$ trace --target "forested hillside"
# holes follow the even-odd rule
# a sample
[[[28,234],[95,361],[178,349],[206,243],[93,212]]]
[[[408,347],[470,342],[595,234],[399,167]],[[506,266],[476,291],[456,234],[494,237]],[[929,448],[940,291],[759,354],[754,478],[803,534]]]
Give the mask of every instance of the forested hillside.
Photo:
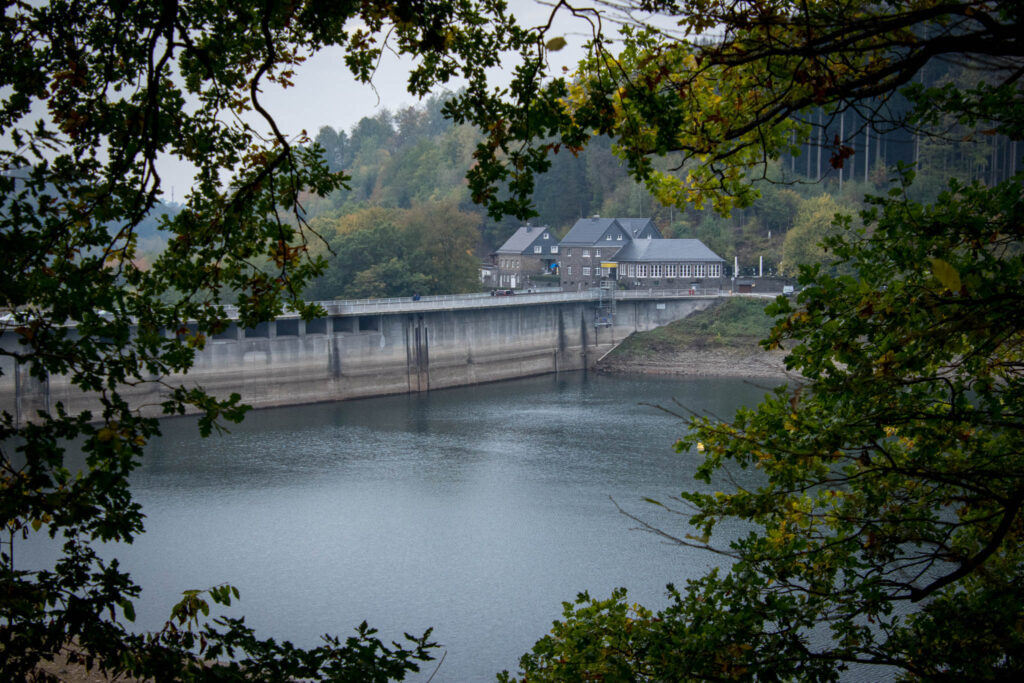
[[[918,176],[912,187],[915,199],[932,201],[950,177],[996,183],[1015,173],[1015,144],[996,134],[968,135],[956,121],[945,121],[946,136],[915,138],[896,126],[908,108],[902,96],[888,101],[830,116],[820,109],[807,118],[823,127],[814,140],[781,159],[770,160],[754,204],[723,217],[708,207],[681,210],[660,205],[644,187],[630,178],[607,138],[599,138],[582,150],[559,149],[549,170],[538,178],[533,223],[549,226],[560,236],[583,216],[651,216],[666,237],[698,237],[732,266],[737,257],[742,275],[778,273],[795,276],[799,264],[823,262],[829,257],[818,243],[837,229],[832,223],[837,212],[854,216],[864,208],[864,195],[887,192],[897,164],[912,164]],[[522,224],[512,217],[496,223],[471,198],[465,179],[481,134],[470,126],[455,126],[441,114],[445,98],[435,95],[421,104],[363,119],[348,131],[324,125],[315,137],[331,170],[351,174],[349,186],[325,198],[308,197],[304,208],[323,241],[310,248],[328,259],[328,271],[305,291],[310,299],[381,297],[473,291],[478,287],[477,266]],[[962,69],[957,66],[931,67],[916,87],[970,86]],[[152,254],[163,246],[155,230],[142,235],[142,249]],[[877,108],[893,125],[864,124]]]
[[[747,209],[734,209],[727,219],[706,207],[681,210],[663,207],[629,176],[605,137],[574,153],[562,147],[553,157],[551,168],[537,180],[534,223],[547,225],[560,236],[581,216],[652,216],[666,237],[699,237],[731,265],[738,256],[741,275],[754,275],[762,263],[764,272],[795,275],[799,264],[826,261],[828,256],[817,243],[836,229],[832,221],[838,212],[853,216],[864,207],[864,195],[886,193],[897,164],[913,164],[919,176],[912,187],[917,200],[932,200],[951,177],[995,183],[1015,172],[1013,143],[996,134],[971,137],[953,120],[945,122],[946,136],[915,138],[896,126],[909,109],[902,96],[833,116],[816,110],[807,119],[824,127],[814,140],[781,159],[768,160],[765,182],[756,184],[762,196]],[[385,296],[466,291],[476,288],[476,263],[508,239],[521,222],[508,218],[497,224],[471,201],[465,178],[481,135],[467,126],[454,126],[442,116],[443,97],[435,96],[420,105],[363,119],[349,131],[323,126],[316,138],[332,170],[344,170],[353,176],[349,187],[306,207],[333,254],[324,249],[330,263],[329,272],[308,291],[312,298]],[[946,65],[924,71],[917,87],[970,86],[961,67]],[[892,125],[879,124],[878,110]]]

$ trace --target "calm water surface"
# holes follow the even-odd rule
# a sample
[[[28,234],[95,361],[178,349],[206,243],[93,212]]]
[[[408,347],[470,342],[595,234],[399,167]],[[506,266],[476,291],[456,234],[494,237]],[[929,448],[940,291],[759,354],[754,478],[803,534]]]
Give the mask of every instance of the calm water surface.
[[[666,498],[699,486],[691,479],[699,458],[671,450],[684,428],[679,420],[648,404],[684,406],[728,418],[739,405],[755,405],[768,389],[738,380],[610,377],[572,373],[406,396],[257,411],[229,435],[201,440],[191,419],[169,420],[134,478],[134,492],[148,517],[144,536],[116,552],[145,590],[137,612],[142,629],[160,626],[182,590],[230,582],[241,590],[242,602],[227,613],[244,616],[259,634],[314,646],[323,632],[345,636],[364,619],[388,640],[430,628],[448,653],[433,681],[489,681],[502,669],[516,670],[517,661],[561,614],[561,602],[584,590],[602,598],[618,585],[628,587],[632,599],[654,608],[665,604],[664,585],[703,574],[717,561],[706,553],[667,545],[618,513],[612,501],[670,530],[687,533],[677,517],[662,516],[641,498]],[[425,681],[434,669],[430,664],[416,680]]]

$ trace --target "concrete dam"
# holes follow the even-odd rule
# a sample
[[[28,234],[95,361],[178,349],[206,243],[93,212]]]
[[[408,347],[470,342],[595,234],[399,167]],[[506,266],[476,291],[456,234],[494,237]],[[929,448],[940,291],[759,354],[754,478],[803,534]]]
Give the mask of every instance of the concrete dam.
[[[238,392],[246,403],[258,407],[330,401],[391,394],[408,393],[586,368],[634,331],[647,331],[711,306],[719,293],[600,291],[577,293],[539,293],[510,296],[469,295],[395,300],[321,302],[328,315],[309,321],[285,316],[246,330],[233,323],[223,332],[207,340],[188,375],[169,378],[172,384],[200,385],[217,397]],[[95,401],[58,376],[42,382],[30,377],[28,371],[5,356],[0,381],[0,409],[9,411],[21,422],[62,402],[70,412],[95,407]],[[152,404],[154,413],[160,401],[159,385],[151,383],[125,391],[135,405]],[[3,334],[2,344],[12,344],[11,334]]]

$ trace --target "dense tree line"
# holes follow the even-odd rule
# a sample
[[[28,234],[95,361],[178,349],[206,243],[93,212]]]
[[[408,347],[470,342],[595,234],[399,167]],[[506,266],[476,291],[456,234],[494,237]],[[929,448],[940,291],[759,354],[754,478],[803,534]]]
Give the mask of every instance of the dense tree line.
[[[579,218],[592,215],[653,217],[666,236],[700,238],[731,265],[738,258],[741,276],[765,272],[796,276],[800,264],[827,263],[829,255],[815,245],[831,233],[831,215],[840,210],[853,215],[863,208],[863,195],[884,189],[897,163],[913,164],[918,176],[909,191],[914,198],[934,199],[949,177],[995,183],[1016,172],[1016,143],[993,130],[973,131],[947,116],[942,122],[942,134],[916,135],[899,125],[912,109],[906,97],[895,92],[884,102],[857,102],[841,111],[817,107],[802,116],[812,131],[798,147],[760,168],[759,198],[723,217],[707,202],[682,208],[661,205],[644,185],[631,177],[608,137],[597,137],[582,149],[559,148],[551,157],[551,167],[537,176],[532,202],[540,221],[562,235]],[[511,215],[495,222],[472,200],[464,179],[483,135],[469,125],[455,126],[442,112],[449,95],[433,95],[420,104],[363,118],[348,131],[322,126],[315,139],[330,170],[349,174],[348,185],[323,198],[309,198],[304,205],[308,217],[325,226],[329,248],[313,247],[327,258],[329,272],[307,290],[308,297],[405,296],[417,291],[456,292],[473,289],[475,262],[462,256],[467,248],[483,260],[522,224]],[[392,210],[425,210],[429,205],[476,217],[475,240],[465,233],[459,246],[458,271],[448,283],[424,272],[414,239],[401,240],[380,262],[350,261],[341,253],[350,248],[337,240],[336,233],[345,231],[346,216],[374,207]],[[916,87],[968,87],[977,81],[977,72],[944,62],[922,70],[915,80]],[[353,277],[374,265],[390,273],[388,286],[352,286]],[[152,257],[164,246],[159,233],[145,228],[140,234],[140,250]]]
[[[524,680],[837,680],[854,667],[859,677],[907,680],[1011,680],[1024,673],[1024,485],[1024,319],[1024,203],[1016,147],[1024,135],[1024,48],[1020,5],[981,2],[711,2],[624,2],[615,6],[657,12],[660,20],[640,25],[624,14],[625,38],[613,45],[598,38],[572,82],[553,83],[535,106],[490,136],[499,149],[514,148],[524,130],[558,128],[563,141],[582,147],[595,132],[612,135],[632,173],[666,204],[708,206],[745,223],[758,215],[757,193],[769,181],[823,180],[828,194],[798,199],[779,261],[785,269],[796,263],[802,292],[768,307],[777,320],[763,346],[787,351],[786,366],[800,376],[767,394],[761,404],[730,417],[691,416],[675,450],[698,463],[696,477],[717,490],[700,494],[684,481],[675,500],[650,501],[679,513],[679,528],[653,528],[636,507],[625,512],[642,527],[688,552],[703,550],[725,558],[722,568],[669,590],[668,607],[655,611],[630,603],[621,589],[604,598],[582,594],[565,606],[564,618],[519,662]],[[473,182],[500,177],[508,162],[495,153]],[[758,485],[738,488],[729,473],[736,467],[760,472]],[[727,543],[715,538],[725,523],[743,525],[744,533]],[[800,166],[819,150],[828,165]],[[714,28],[713,42],[691,37]],[[550,106],[557,92],[569,106]],[[520,164],[538,158],[523,151]]]
[[[474,251],[479,239],[479,215],[459,210],[454,202],[416,205],[408,209],[385,208],[377,207],[359,210],[336,219],[315,219],[312,224],[325,239],[328,262],[327,271],[306,290],[306,296],[313,299],[348,298],[374,298],[467,292],[478,289],[478,261]]]
[[[666,236],[699,238],[731,264],[738,258],[741,276],[764,272],[796,276],[801,264],[828,263],[828,254],[816,245],[832,233],[832,216],[839,211],[854,215],[864,207],[863,196],[885,189],[898,163],[913,164],[918,176],[909,193],[916,198],[932,200],[950,177],[996,183],[1015,173],[1015,141],[994,131],[974,132],[947,116],[940,134],[916,135],[901,125],[912,110],[909,99],[896,91],[883,101],[858,101],[842,108],[815,107],[800,116],[811,131],[799,145],[759,169],[758,199],[723,216],[707,202],[680,208],[662,205],[645,186],[631,176],[608,136],[595,137],[584,149],[559,148],[550,156],[551,168],[537,175],[532,200],[538,219],[562,235],[579,218],[592,215],[653,217]],[[478,240],[470,246],[481,259],[502,244],[522,222],[508,215],[496,223],[471,199],[463,178],[474,162],[473,153],[483,136],[469,125],[456,126],[442,114],[447,96],[432,96],[420,105],[363,119],[348,132],[324,126],[316,137],[329,168],[351,174],[350,188],[339,190],[325,200],[309,204],[310,215],[341,217],[371,207],[401,209],[443,201],[477,217]],[[914,83],[919,87],[969,87],[977,82],[977,71],[941,62],[919,72]],[[346,296],[369,289],[349,289],[350,274],[323,277],[310,293],[319,297]],[[390,292],[407,296],[417,282],[402,256],[388,255],[407,277],[397,278]],[[337,271],[351,265],[343,258],[331,259],[330,270]],[[447,289],[459,292],[471,279],[466,275]]]
[[[483,203],[499,237],[504,213],[529,218],[531,196],[565,180],[565,213],[644,214],[652,197],[665,206],[658,219],[736,246],[736,235],[762,240],[781,225],[780,265],[799,264],[800,296],[773,302],[776,323],[764,345],[787,350],[787,366],[802,378],[729,419],[698,415],[675,447],[718,492],[696,494],[686,481],[677,500],[658,503],[680,511],[681,529],[646,528],[683,548],[727,556],[729,566],[669,590],[669,606],[657,612],[629,603],[621,590],[604,599],[582,594],[519,664],[528,680],[837,680],[850,666],[910,680],[1019,680],[1024,670],[1024,175],[1017,171],[1017,143],[1024,138],[1021,4],[970,0],[837,3],[625,0],[572,10],[596,32],[577,71],[564,77],[546,73],[546,54],[566,41],[517,26],[503,2],[325,3],[53,2],[9,4],[0,45],[0,171],[0,300],[4,391],[12,386],[11,367],[41,383],[57,373],[94,398],[99,408],[73,413],[61,401],[26,420],[0,413],[0,673],[8,680],[46,679],[38,663],[67,655],[108,674],[156,680],[382,680],[402,678],[432,656],[430,632],[388,645],[367,624],[310,650],[259,638],[239,617],[207,618],[211,603],[229,604],[239,596],[229,585],[187,590],[160,631],[139,634],[129,627],[141,589],[108,552],[143,532],[144,515],[132,496],[130,476],[161,427],[156,415],[197,411],[204,435],[244,416],[242,396],[216,397],[181,381],[206,339],[229,325],[224,299],[235,301],[241,326],[254,326],[292,307],[308,320],[324,311],[302,300],[307,285],[328,269],[314,236],[322,232],[352,264],[336,287],[378,291],[391,277],[456,282],[463,271],[444,269],[470,232],[463,201]],[[457,79],[467,86],[442,104],[452,147],[400,135],[436,120],[415,112],[365,119],[345,137],[336,132],[328,159],[310,140],[295,145],[261,104],[261,84],[286,82],[304,56],[329,44],[341,47],[354,78],[367,81],[387,46],[415,58],[409,92],[420,97]],[[168,245],[146,268],[139,264],[139,232],[163,190],[158,160],[167,153],[198,166],[198,180],[179,211],[159,218]],[[402,156],[466,164],[467,195],[433,194],[430,174],[391,163]],[[60,543],[59,557],[48,567],[25,568],[14,562],[19,541],[41,533]],[[662,13],[675,32],[620,16],[614,43],[596,18],[617,8]],[[747,490],[732,486],[729,467],[758,469],[762,483]],[[713,534],[728,519],[750,531],[724,548]],[[514,61],[509,87],[495,91],[486,73]],[[590,171],[619,163],[643,189]],[[135,402],[126,386],[159,388],[159,404]],[[793,184],[804,149],[817,184]],[[274,133],[268,141],[244,119],[248,112]],[[859,215],[825,220],[835,207],[859,207]],[[386,180],[404,174],[415,181],[404,194]],[[375,263],[357,261],[359,249],[378,253]],[[817,233],[825,236],[821,253],[809,250]],[[912,153],[919,168],[892,163]],[[716,40],[690,39],[714,27]]]
[[[237,305],[238,325],[253,327],[291,308],[307,319],[324,312],[302,298],[307,284],[325,271],[326,260],[310,253],[319,244],[304,206],[357,180],[347,173],[332,171],[311,141],[281,130],[262,96],[268,83],[286,87],[305,56],[329,46],[340,50],[351,79],[367,83],[384,49],[407,55],[416,63],[408,79],[412,97],[443,89],[454,79],[487,98],[487,70],[536,49],[538,37],[518,27],[501,2],[252,3],[54,0],[5,4],[0,39],[0,272],[0,390],[6,402],[0,419],[0,671],[2,680],[55,680],[39,663],[69,659],[106,677],[145,680],[318,680],[383,681],[403,678],[433,656],[429,631],[394,644],[365,624],[308,648],[258,637],[242,618],[228,614],[209,619],[211,604],[230,605],[240,593],[229,585],[187,587],[162,628],[144,634],[133,627],[135,601],[143,590],[116,560],[117,547],[143,533],[145,516],[133,496],[129,477],[160,430],[159,416],[195,412],[203,435],[241,420],[247,409],[239,395],[215,397],[183,379],[206,340],[230,324],[225,302]],[[61,376],[95,406],[78,411],[60,400],[31,415],[6,403],[24,377],[45,386],[50,376]],[[197,168],[195,184],[174,211],[161,210],[163,160],[170,156]],[[48,536],[56,552],[52,561],[31,567],[17,561],[19,545],[32,536]],[[440,250],[421,239],[422,258],[443,279],[458,240],[451,237]],[[369,122],[351,162],[370,165],[386,121]],[[144,260],[140,251],[155,219],[167,245]],[[398,229],[430,231],[438,225],[429,209],[420,219]],[[143,388],[153,388],[149,399],[136,398]]]
[[[765,272],[796,276],[800,264],[828,263],[828,253],[815,246],[832,232],[829,210],[854,215],[864,207],[863,196],[884,189],[898,163],[913,164],[917,177],[908,194],[916,199],[933,200],[950,177],[996,183],[1017,171],[1017,143],[994,129],[972,129],[947,114],[928,135],[915,133],[902,124],[914,109],[905,95],[894,91],[881,98],[854,101],[838,106],[814,106],[794,119],[809,130],[798,146],[788,146],[757,170],[759,198],[722,216],[707,200],[680,208],[662,205],[645,185],[632,177],[609,136],[596,136],[583,148],[550,144],[550,168],[537,174],[532,200],[538,219],[561,235],[579,218],[592,215],[652,217],[667,237],[698,237],[731,264],[738,259],[741,276]],[[348,183],[324,198],[309,197],[303,202],[307,217],[324,225],[329,244],[313,244],[313,250],[326,256],[328,272],[305,293],[310,297],[409,295],[418,290],[456,292],[473,288],[475,264],[463,254],[469,248],[482,261],[523,223],[511,215],[495,221],[471,199],[465,180],[483,135],[469,124],[455,125],[444,113],[444,105],[454,96],[434,94],[418,105],[363,118],[348,131],[324,125],[314,138],[330,171],[347,173]],[[421,211],[433,205],[476,217],[476,239],[459,242],[458,270],[447,283],[418,265],[430,261],[412,238],[403,240],[378,263],[352,262],[339,252],[350,248],[337,239],[348,215],[372,208]],[[977,84],[979,71],[952,62],[933,62],[914,75],[913,88],[967,88]],[[389,272],[388,285],[352,286],[353,277],[374,265]],[[161,234],[146,228],[140,234],[140,252],[152,259],[165,245]],[[676,159],[661,166],[687,170]],[[341,274],[352,266],[360,270]]]

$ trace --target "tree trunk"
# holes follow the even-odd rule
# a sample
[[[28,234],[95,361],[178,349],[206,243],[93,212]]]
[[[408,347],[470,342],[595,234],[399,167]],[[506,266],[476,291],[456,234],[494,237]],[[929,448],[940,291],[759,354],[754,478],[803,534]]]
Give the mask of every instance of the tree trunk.
[[[823,133],[822,128],[823,121],[822,120],[823,115],[822,111],[819,107],[818,116],[818,133],[817,156],[817,161],[815,178],[816,182],[820,182],[821,178],[821,162],[822,140]]]
[[[870,126],[865,124],[865,144],[864,167],[864,181],[866,185],[869,181],[869,173],[870,165],[869,161],[870,147]]]
[[[841,147],[845,141],[845,111],[841,114],[840,123],[839,146]],[[839,179],[839,192],[842,193],[844,169],[845,163],[840,156]]]

